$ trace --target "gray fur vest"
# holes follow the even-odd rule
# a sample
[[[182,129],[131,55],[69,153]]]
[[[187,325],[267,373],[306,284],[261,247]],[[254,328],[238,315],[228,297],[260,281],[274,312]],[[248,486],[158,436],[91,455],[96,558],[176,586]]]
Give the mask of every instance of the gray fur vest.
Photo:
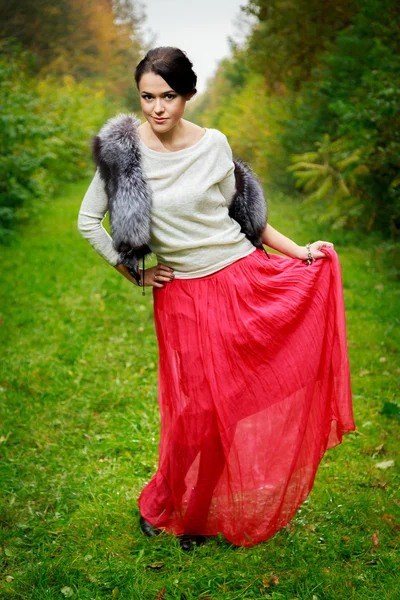
[[[92,138],[92,146],[93,156],[105,185],[109,202],[110,224],[114,248],[121,254],[121,264],[125,265],[134,278],[139,281],[139,259],[150,253],[150,230],[151,190],[143,174],[141,166],[141,158],[137,128],[141,121],[133,114],[120,113],[106,122],[98,134]],[[236,190],[229,208],[229,215],[239,223],[242,231],[255,246],[263,249],[261,235],[267,221],[267,207],[262,188],[257,178],[248,166],[238,160],[234,160],[236,185]]]

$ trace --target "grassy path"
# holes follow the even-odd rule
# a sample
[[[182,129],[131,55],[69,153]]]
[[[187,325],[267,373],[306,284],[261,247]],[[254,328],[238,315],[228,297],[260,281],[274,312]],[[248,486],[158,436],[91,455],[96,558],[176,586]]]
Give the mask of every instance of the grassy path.
[[[15,246],[1,251],[0,333],[1,345],[0,384],[1,420],[0,597],[22,600],[95,599],[235,600],[241,598],[284,600],[400,599],[399,529],[398,422],[395,403],[400,371],[396,358],[399,323],[399,286],[389,280],[378,250],[366,242],[343,246],[329,233],[321,231],[321,238],[334,240],[342,265],[357,433],[347,435],[342,445],[329,451],[321,464],[312,493],[290,525],[267,542],[250,549],[234,547],[222,539],[213,540],[189,555],[182,553],[176,539],[165,535],[149,540],[138,531],[136,497],[156,468],[158,423],[157,390],[157,351],[153,326],[151,291],[145,297],[99,257],[76,231],[77,210],[87,186],[87,181],[69,186]],[[288,200],[276,198],[271,204],[271,223],[301,244],[309,241],[312,223],[295,219],[296,207]]]

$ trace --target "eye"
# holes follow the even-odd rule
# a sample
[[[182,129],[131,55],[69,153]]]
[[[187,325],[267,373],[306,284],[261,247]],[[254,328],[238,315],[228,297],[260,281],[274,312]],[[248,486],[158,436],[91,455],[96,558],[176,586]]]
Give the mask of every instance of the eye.
[[[177,96],[174,94],[168,93],[170,94],[166,94],[166,96],[165,96],[168,100],[172,100],[176,98]]]
[[[144,100],[151,100],[152,98],[153,97],[149,94],[143,94],[142,97]]]

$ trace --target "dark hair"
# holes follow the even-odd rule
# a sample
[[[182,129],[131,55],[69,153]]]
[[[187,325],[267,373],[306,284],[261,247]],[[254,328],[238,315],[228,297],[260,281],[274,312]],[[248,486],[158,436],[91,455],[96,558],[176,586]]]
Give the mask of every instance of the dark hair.
[[[149,51],[143,59],[138,64],[135,71],[135,80],[138,88],[141,77],[146,73],[152,72],[162,77],[170,86],[174,91],[181,95],[185,95],[196,91],[197,76],[193,70],[193,64],[188,58],[185,52],[175,47],[158,47]]]

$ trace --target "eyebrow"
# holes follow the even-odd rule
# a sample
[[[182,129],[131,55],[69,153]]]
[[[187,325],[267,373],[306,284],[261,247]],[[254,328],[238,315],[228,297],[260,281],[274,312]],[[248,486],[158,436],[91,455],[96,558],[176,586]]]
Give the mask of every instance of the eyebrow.
[[[171,89],[167,91],[162,93],[162,94],[166,95],[165,94],[177,93],[173,90]],[[141,94],[154,95],[150,92],[148,92],[144,90],[141,93]]]

